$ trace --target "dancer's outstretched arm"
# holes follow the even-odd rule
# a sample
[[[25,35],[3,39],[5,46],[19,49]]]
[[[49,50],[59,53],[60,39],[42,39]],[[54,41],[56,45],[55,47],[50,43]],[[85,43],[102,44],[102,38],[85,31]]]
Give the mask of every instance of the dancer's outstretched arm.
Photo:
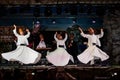
[[[100,31],[102,32],[98,35],[97,36],[98,38],[102,38],[104,34],[104,32],[102,28],[101,29]]]
[[[85,37],[86,38],[90,37],[89,36],[88,34],[84,34],[83,30],[79,27],[80,28],[78,28],[81,34],[81,36]]]
[[[54,38],[57,42],[58,41],[57,37],[56,37],[58,33],[57,32],[54,34]]]
[[[80,27],[78,28],[81,33],[83,33],[83,31]]]
[[[27,39],[30,35],[30,33],[29,29],[26,29],[27,34],[25,35]]]
[[[65,36],[64,41],[66,41],[68,37],[67,33],[65,33]]]
[[[16,30],[17,28],[17,27],[14,23],[13,27],[14,25],[14,29],[13,32],[16,37],[19,36],[19,35]]]

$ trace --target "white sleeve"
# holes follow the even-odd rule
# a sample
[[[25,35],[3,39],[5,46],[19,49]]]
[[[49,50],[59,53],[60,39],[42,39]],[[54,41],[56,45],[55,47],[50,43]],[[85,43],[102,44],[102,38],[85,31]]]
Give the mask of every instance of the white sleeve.
[[[104,33],[105,32],[101,31],[101,34],[97,35],[95,35],[99,38],[103,37]]]
[[[83,34],[85,33],[81,32],[81,36],[87,38],[90,36],[87,34]]]
[[[14,29],[13,32],[16,37],[20,36],[19,35],[16,31],[16,29]]]
[[[25,35],[27,39],[30,35],[30,32],[26,32],[28,33]]]
[[[54,34],[54,38],[57,42],[59,40],[56,38],[56,34]]]
[[[66,33],[65,36],[64,41],[66,41],[68,37],[68,35]]]

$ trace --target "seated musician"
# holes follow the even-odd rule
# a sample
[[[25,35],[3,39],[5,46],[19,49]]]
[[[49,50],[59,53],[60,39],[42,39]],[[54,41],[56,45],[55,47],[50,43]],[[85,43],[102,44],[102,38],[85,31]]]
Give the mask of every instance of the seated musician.
[[[46,43],[45,43],[43,34],[40,34],[39,37],[40,37],[40,41],[36,48],[38,49],[39,48],[46,48]]]

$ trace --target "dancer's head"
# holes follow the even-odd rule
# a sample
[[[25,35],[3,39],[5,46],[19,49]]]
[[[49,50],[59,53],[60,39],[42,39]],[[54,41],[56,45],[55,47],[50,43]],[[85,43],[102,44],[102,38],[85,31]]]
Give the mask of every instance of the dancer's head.
[[[94,29],[90,27],[88,30],[90,32],[88,33],[92,35],[93,33],[94,35]]]
[[[69,37],[71,41],[72,40],[74,39],[74,33],[70,33]]]
[[[44,38],[43,34],[40,34],[39,37],[42,42],[44,39]]]
[[[63,38],[63,32],[59,32],[58,34],[57,32],[57,38],[60,40],[64,39]]]
[[[20,29],[18,30],[20,35],[24,35],[24,32],[22,28],[18,28]]]
[[[63,38],[61,34],[58,34],[57,37],[59,40],[62,40]]]

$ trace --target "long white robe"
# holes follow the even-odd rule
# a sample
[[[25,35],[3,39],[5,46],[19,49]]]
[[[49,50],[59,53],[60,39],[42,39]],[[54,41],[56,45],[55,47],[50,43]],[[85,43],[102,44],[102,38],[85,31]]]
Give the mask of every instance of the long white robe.
[[[56,34],[55,33],[54,37],[57,43],[57,49],[55,51],[48,53],[46,57],[49,62],[56,66],[64,66],[68,64],[68,63],[70,59],[73,63],[74,62],[73,57],[64,49],[66,49],[65,42],[67,39],[67,35],[66,33],[65,39],[61,40],[59,40],[56,38]],[[59,45],[63,45],[63,47],[59,47]]]
[[[102,46],[101,45],[99,38],[103,37],[103,34],[105,33],[101,32],[102,33],[98,35],[92,34],[94,35],[84,34],[82,31],[81,36],[82,36],[86,38],[88,38],[88,48],[83,52],[77,56],[78,60],[83,63],[86,64],[90,61],[92,60],[96,57],[100,58],[101,60],[102,61],[107,60],[109,57],[107,54],[97,47],[95,46],[98,45],[98,46]],[[92,44],[95,43],[96,45],[95,45]]]
[[[37,63],[40,59],[41,58],[41,54],[37,52],[26,46],[25,45],[29,45],[28,44],[28,40],[26,39],[30,36],[30,32],[29,32],[25,35],[21,35],[17,34],[16,29],[14,29],[13,32],[17,38],[17,43],[16,41],[17,46],[18,47],[14,50],[10,52],[3,53],[1,54],[3,58],[9,61],[18,61],[24,64],[33,64]],[[26,44],[24,45],[20,45],[22,44]]]

